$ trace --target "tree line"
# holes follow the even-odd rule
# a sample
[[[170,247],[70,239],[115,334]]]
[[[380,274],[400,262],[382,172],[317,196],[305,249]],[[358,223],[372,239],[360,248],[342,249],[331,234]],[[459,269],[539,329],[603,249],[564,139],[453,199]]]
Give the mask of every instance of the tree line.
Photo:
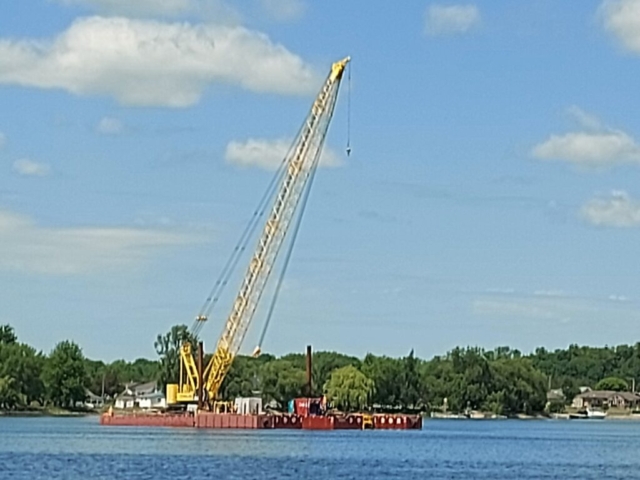
[[[507,347],[486,350],[476,347],[456,348],[445,354],[426,360],[416,357],[412,351],[400,358],[369,354],[360,358],[336,352],[318,351],[313,354],[313,383],[311,392],[306,391],[305,354],[294,353],[278,357],[265,353],[256,358],[241,355],[236,358],[224,381],[219,396],[227,401],[239,396],[261,396],[266,401],[285,409],[289,399],[308,394],[315,396],[325,395],[332,406],[343,411],[374,409],[381,411],[417,411],[444,410],[455,413],[471,410],[488,411],[503,415],[543,412],[548,407],[547,394],[548,389],[562,389],[568,404],[582,386],[612,390],[630,390],[640,375],[640,342],[632,346],[601,347],[571,346],[553,351],[540,348],[529,354]],[[155,344],[158,359],[119,360],[109,363],[87,359],[78,345],[69,341],[59,342],[48,355],[19,342],[12,327],[0,325],[0,409],[16,409],[36,405],[68,408],[84,400],[87,390],[113,398],[124,389],[125,383],[157,380],[161,386],[178,380],[179,348],[183,341],[195,342],[184,325],[175,326],[168,332],[157,337]]]

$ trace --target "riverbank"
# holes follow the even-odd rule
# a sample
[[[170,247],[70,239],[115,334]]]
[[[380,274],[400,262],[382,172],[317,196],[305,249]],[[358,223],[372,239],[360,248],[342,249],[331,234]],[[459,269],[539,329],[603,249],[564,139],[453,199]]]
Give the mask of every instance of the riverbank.
[[[42,408],[32,408],[20,410],[0,410],[0,417],[80,417],[96,415],[100,414],[100,411],[84,410],[72,410],[55,407],[46,407]]]

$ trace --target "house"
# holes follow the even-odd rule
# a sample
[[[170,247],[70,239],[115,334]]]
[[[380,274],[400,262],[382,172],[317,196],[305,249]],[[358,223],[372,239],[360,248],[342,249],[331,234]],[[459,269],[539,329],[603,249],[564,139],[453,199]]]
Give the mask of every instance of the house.
[[[562,389],[552,389],[547,392],[547,401],[553,403],[564,403],[566,400],[565,395]]]
[[[95,409],[99,409],[103,407],[105,402],[103,397],[96,395],[88,389],[85,389],[85,397],[84,401],[75,402],[75,407],[78,408]]]
[[[115,404],[115,409],[127,409],[134,408],[135,404],[135,397],[130,395],[121,394],[116,397]]]
[[[161,392],[156,391],[151,393],[141,395],[136,398],[137,406],[142,409],[166,408],[166,404],[166,400],[165,395]]]
[[[116,397],[114,408],[121,409],[139,408],[143,409],[162,408],[166,407],[166,399],[164,393],[158,389],[157,382],[152,382],[139,383],[131,382],[126,384],[123,392]]]
[[[594,408],[625,408],[636,409],[640,404],[640,395],[633,392],[621,392],[605,390],[590,390],[579,394],[572,400],[572,406],[577,409]]]

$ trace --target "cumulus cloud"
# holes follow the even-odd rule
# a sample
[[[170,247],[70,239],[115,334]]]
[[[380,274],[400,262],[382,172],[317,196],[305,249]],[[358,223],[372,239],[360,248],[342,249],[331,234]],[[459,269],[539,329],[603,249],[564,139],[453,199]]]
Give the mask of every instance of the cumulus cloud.
[[[609,197],[601,197],[592,199],[585,204],[581,210],[582,217],[588,222],[596,226],[607,227],[635,227],[640,226],[640,201],[635,200],[625,191],[614,190]]]
[[[257,139],[251,138],[243,142],[239,141],[232,141],[226,146],[225,156],[226,162],[245,167],[254,166],[268,170],[276,170],[281,164],[284,158],[289,151],[292,141],[291,139],[278,139],[274,140],[266,139]],[[332,150],[325,146],[321,155],[319,166],[330,167],[340,166],[342,163],[339,156]]]
[[[636,0],[606,0],[601,4],[600,13],[605,29],[615,36],[625,48],[635,53],[640,53],[640,1]]]
[[[103,117],[100,121],[96,127],[96,131],[104,135],[117,135],[123,132],[123,125],[121,121],[117,119],[110,117]]]
[[[545,141],[535,146],[531,153],[533,157],[542,160],[558,160],[589,167],[604,167],[619,164],[640,162],[640,147],[633,137],[623,131],[611,129],[604,126],[597,117],[589,114],[576,107],[571,107],[568,112],[576,120],[583,130],[560,134],[553,134]]]
[[[187,244],[197,240],[182,234],[172,233],[160,230],[127,228],[108,228],[86,227],[68,228],[40,226],[26,216],[0,210],[0,270],[28,273],[58,275],[72,275],[89,274],[99,271],[119,269],[131,266],[145,259],[158,248]]]
[[[50,166],[46,164],[37,162],[27,159],[21,159],[13,162],[13,171],[18,174],[23,176],[27,176],[44,177],[50,175],[51,171]]]
[[[464,34],[481,23],[481,16],[478,8],[474,5],[443,5],[433,4],[428,7],[425,16],[425,32],[429,35],[435,36],[440,35]]]
[[[180,107],[196,104],[208,85],[216,83],[237,85],[252,92],[301,95],[313,93],[320,82],[313,70],[298,56],[287,50],[284,46],[274,43],[264,34],[241,27],[173,23],[113,17],[91,17],[77,20],[65,31],[52,40],[45,41],[0,39],[0,83],[43,88],[60,88],[79,95],[101,94],[113,96],[123,104]]]

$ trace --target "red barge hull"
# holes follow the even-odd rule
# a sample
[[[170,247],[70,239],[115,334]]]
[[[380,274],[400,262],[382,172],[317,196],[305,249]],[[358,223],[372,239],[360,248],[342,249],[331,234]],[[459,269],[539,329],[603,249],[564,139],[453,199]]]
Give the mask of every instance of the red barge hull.
[[[113,414],[105,413],[100,418],[100,424],[108,426],[163,427],[222,429],[294,429],[317,430],[361,430],[366,428],[377,429],[394,429],[409,430],[422,429],[422,417],[418,415],[391,415],[377,414],[370,416],[366,422],[364,414],[355,414],[340,416],[331,415],[302,417],[294,414],[272,415],[261,414],[255,415],[223,414],[200,412],[196,414]]]

